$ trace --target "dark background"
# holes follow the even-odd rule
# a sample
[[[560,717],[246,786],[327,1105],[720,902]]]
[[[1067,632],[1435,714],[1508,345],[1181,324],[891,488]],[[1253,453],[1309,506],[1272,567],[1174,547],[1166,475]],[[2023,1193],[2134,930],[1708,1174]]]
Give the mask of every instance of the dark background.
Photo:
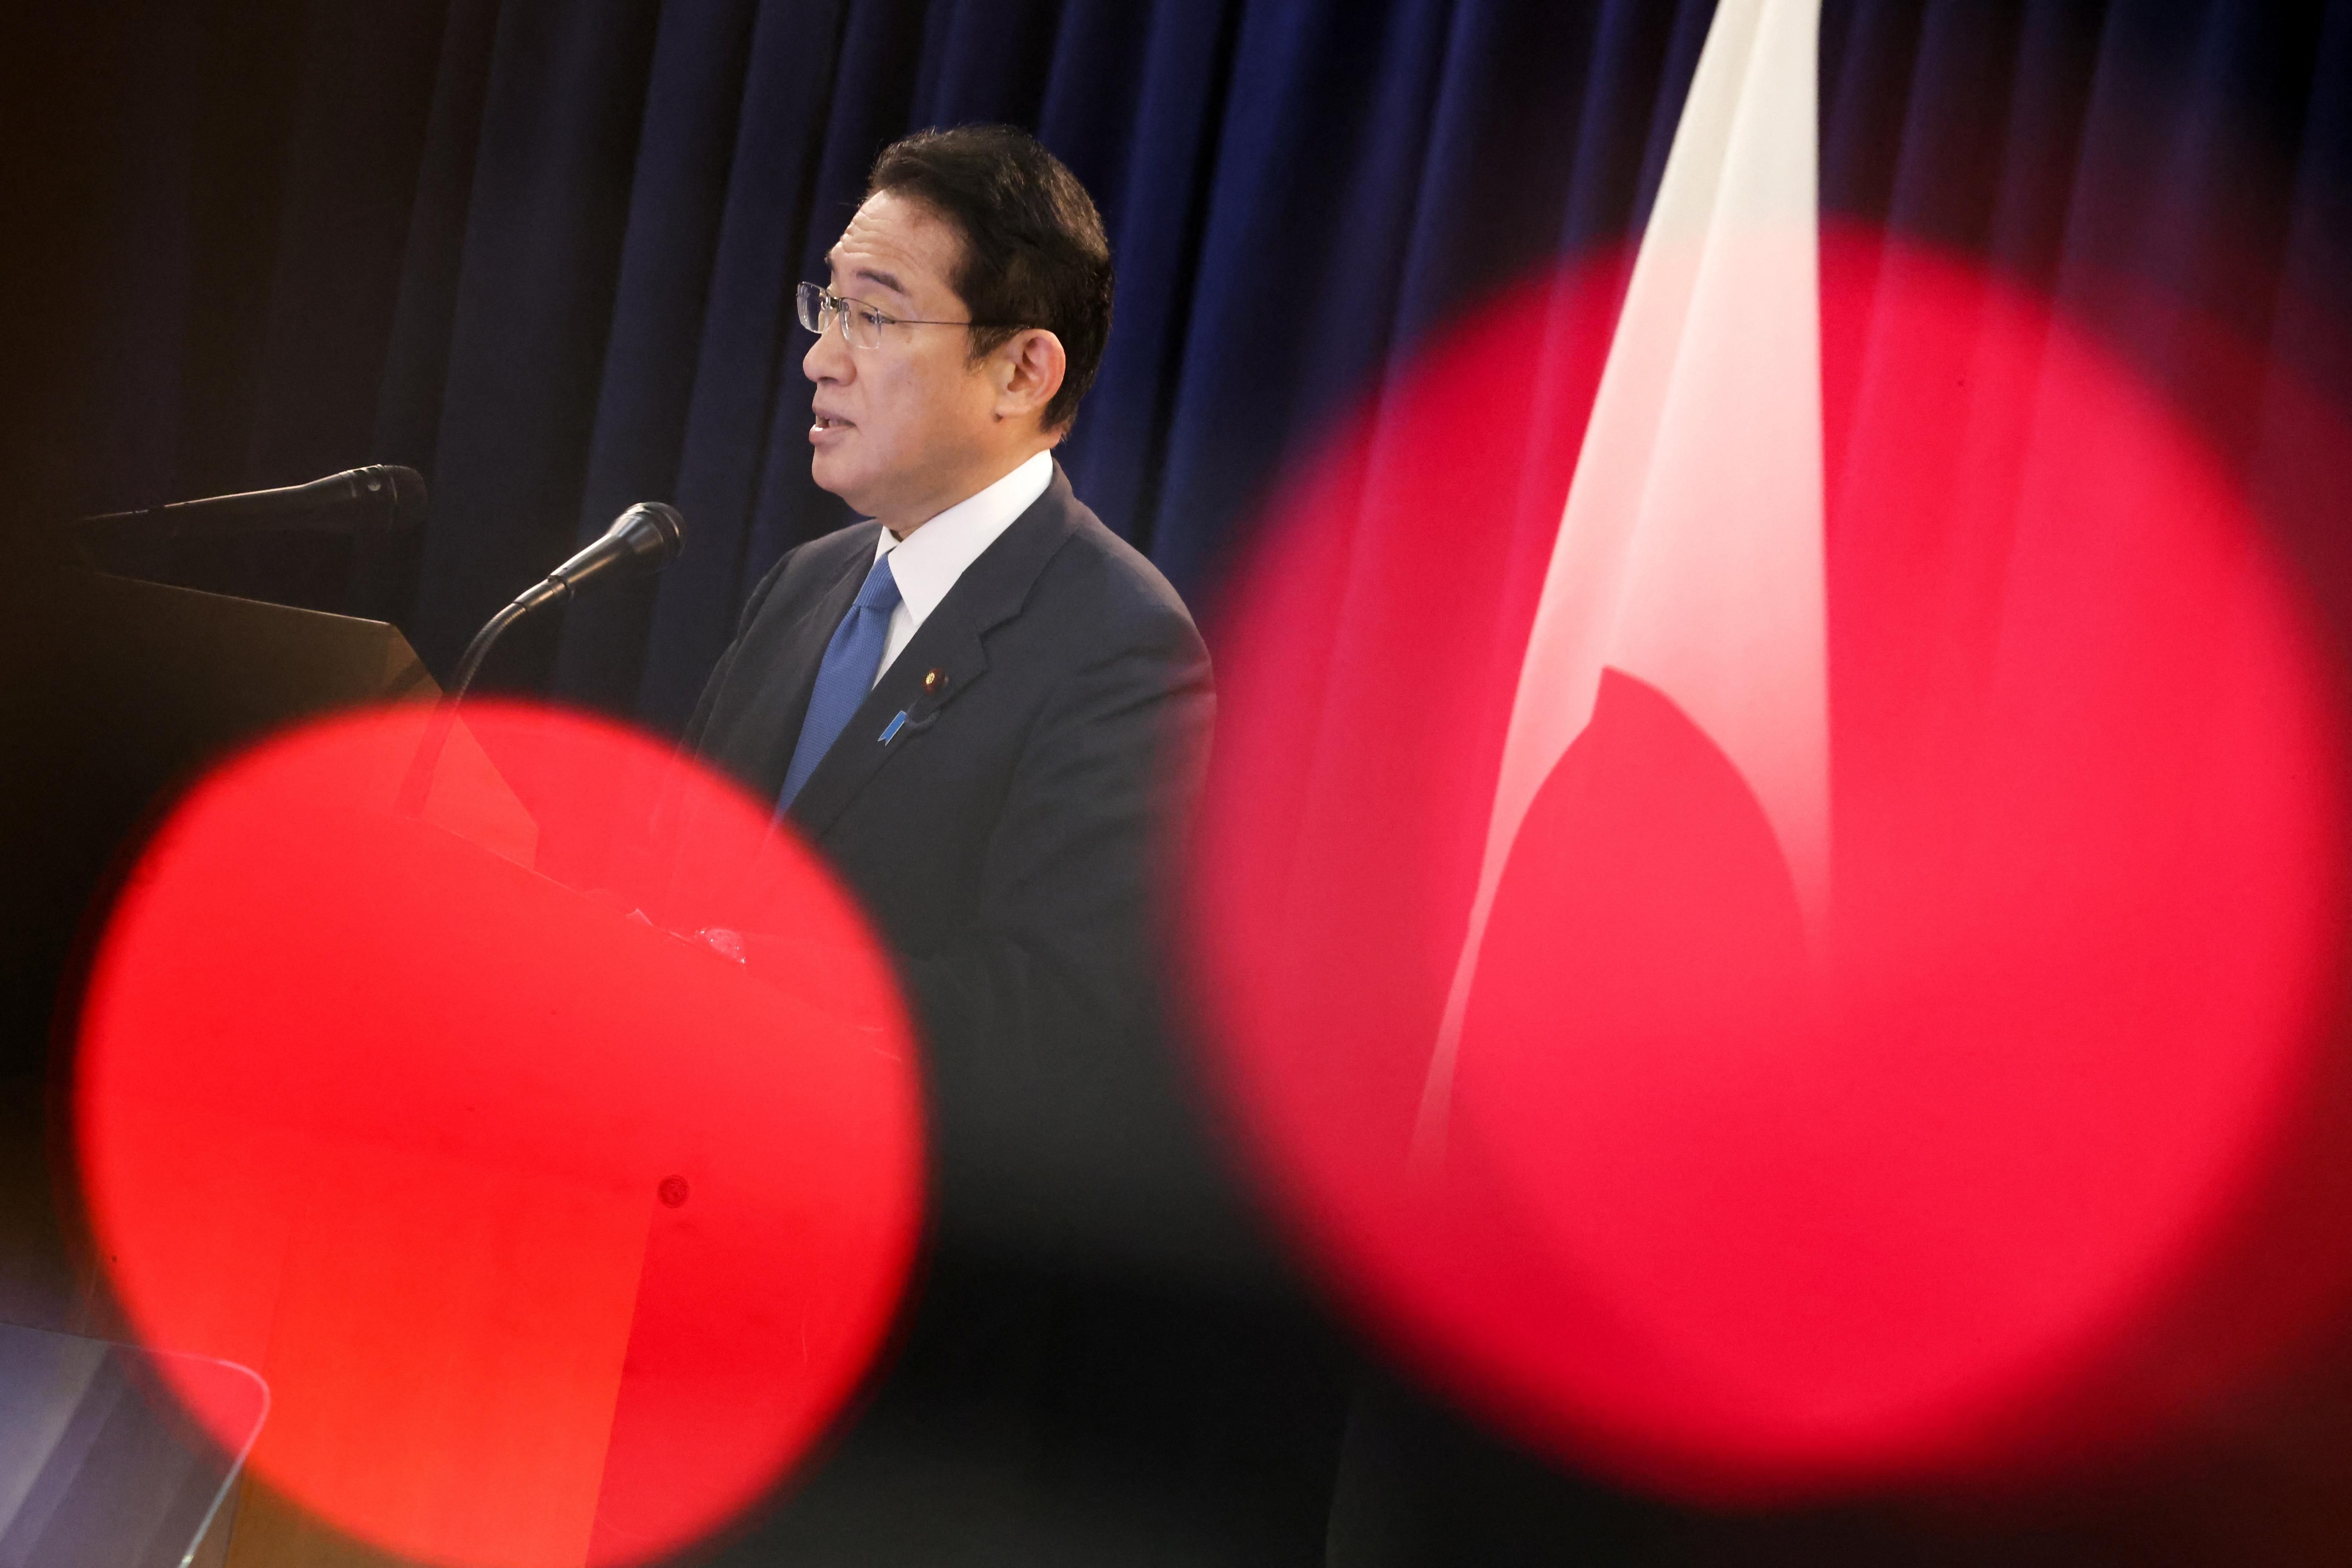
[[[0,491],[18,558],[61,518],[310,479],[371,460],[415,466],[433,486],[431,523],[414,552],[360,559],[336,542],[211,544],[162,563],[183,583],[394,620],[440,674],[488,613],[638,499],[674,500],[689,521],[689,548],[667,574],[510,637],[485,682],[587,704],[670,731],[683,720],[751,584],[783,551],[846,520],[806,479],[804,347],[789,299],[848,216],[876,149],[909,127],[997,118],[1034,127],[1097,195],[1121,278],[1109,359],[1063,457],[1082,497],[1209,610],[1275,475],[1433,329],[1528,268],[1638,233],[1712,9],[1704,0],[108,0],[71,6],[26,1],[0,18]],[[2118,305],[2121,277],[2192,307],[2340,401],[2352,387],[2352,3],[1828,3],[1822,30],[1822,172],[1824,209],[1958,248],[2051,295],[2112,340],[2229,452],[2262,447],[2259,411],[2212,393],[2161,321]],[[1726,1519],[1648,1505],[1563,1478],[1391,1390],[1385,1417],[1356,1430],[1349,1476],[1390,1475],[1368,1429],[1399,1444],[1391,1482],[1344,1507],[1338,1548],[1351,1561],[2337,1562],[2352,1552],[2341,1378],[2323,1367],[2190,1447],[2052,1497]],[[1139,1276],[1089,1307],[1108,1379],[1134,1385],[1133,1419],[1092,1435],[1121,1481],[1073,1480],[1068,1502],[1131,1517],[1111,1560],[1313,1563],[1367,1352],[1269,1256],[1238,1286]],[[6,1023],[13,1082],[35,1086],[68,912],[12,956]],[[2352,518],[2305,510],[2278,523],[2340,646],[2352,646]],[[23,1111],[6,1131],[20,1190],[39,1184],[38,1118]]]
[[[912,126],[1001,118],[1035,128],[1097,194],[1121,279],[1111,352],[1065,459],[1082,495],[1197,600],[1207,595],[1279,461],[1440,321],[1546,258],[1638,233],[1712,9],[1708,3],[1577,4],[1546,0],[629,0],[587,7],[544,0],[117,4],[18,7],[9,23],[6,463],[18,521],[296,481],[368,460],[412,464],[432,481],[435,514],[422,554],[353,584],[345,563],[260,548],[179,562],[183,574],[327,606],[379,608],[442,670],[488,613],[636,498],[675,499],[694,529],[688,555],[654,588],[509,649],[495,678],[674,728],[692,700],[749,584],[784,550],[844,516],[806,478],[804,344],[788,299],[853,208],[874,150]],[[2341,302],[2352,159],[2352,26],[2340,4],[1889,4],[1830,0],[1822,28],[1823,206],[1964,248],[2087,309],[2101,268],[2158,279],[2288,355],[2313,347],[2280,313],[2282,290]]]

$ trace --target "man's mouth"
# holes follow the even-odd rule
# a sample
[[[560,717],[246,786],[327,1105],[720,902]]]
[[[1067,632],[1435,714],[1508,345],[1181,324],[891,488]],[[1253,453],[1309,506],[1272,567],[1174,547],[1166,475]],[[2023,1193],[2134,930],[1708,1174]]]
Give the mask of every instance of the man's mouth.
[[[812,423],[809,434],[812,441],[818,441],[830,435],[845,431],[853,427],[851,422],[836,416],[813,411]]]

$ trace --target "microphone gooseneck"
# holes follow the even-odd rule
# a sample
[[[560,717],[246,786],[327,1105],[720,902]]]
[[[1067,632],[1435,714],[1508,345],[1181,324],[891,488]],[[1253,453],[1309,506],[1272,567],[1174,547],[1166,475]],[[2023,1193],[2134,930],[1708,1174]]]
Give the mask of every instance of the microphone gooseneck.
[[[678,510],[662,502],[640,502],[625,510],[602,536],[498,611],[469,641],[431,719],[402,787],[398,808],[412,817],[421,812],[457,707],[473,681],[492,647],[512,624],[536,608],[570,599],[584,587],[626,576],[646,576],[663,569],[682,549],[684,523]]]

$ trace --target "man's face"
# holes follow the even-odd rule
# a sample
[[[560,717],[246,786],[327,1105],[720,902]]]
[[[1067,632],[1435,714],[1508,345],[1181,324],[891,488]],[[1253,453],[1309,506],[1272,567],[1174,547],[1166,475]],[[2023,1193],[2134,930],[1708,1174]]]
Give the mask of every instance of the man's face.
[[[803,371],[813,382],[812,472],[817,485],[898,530],[917,524],[992,480],[1003,433],[995,412],[997,389],[985,363],[971,363],[969,332],[950,325],[887,325],[879,348],[851,348],[834,327],[820,335],[804,357]],[[873,305],[889,316],[911,321],[962,322],[971,315],[949,281],[961,253],[961,237],[926,206],[885,191],[866,199],[828,256],[831,289],[839,296]]]

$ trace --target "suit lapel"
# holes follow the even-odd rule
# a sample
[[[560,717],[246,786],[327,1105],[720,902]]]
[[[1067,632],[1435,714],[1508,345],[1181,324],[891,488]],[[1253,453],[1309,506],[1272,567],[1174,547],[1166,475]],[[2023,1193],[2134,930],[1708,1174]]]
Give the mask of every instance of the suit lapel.
[[[983,639],[990,631],[1018,615],[1039,574],[1076,524],[1076,508],[1068,481],[1057,464],[1046,491],[968,567],[869,694],[786,813],[810,839],[819,838],[892,756],[922,732],[940,711],[983,677],[989,665]],[[908,716],[888,742],[881,738],[900,712]],[[799,707],[805,711],[808,693],[802,691]]]

